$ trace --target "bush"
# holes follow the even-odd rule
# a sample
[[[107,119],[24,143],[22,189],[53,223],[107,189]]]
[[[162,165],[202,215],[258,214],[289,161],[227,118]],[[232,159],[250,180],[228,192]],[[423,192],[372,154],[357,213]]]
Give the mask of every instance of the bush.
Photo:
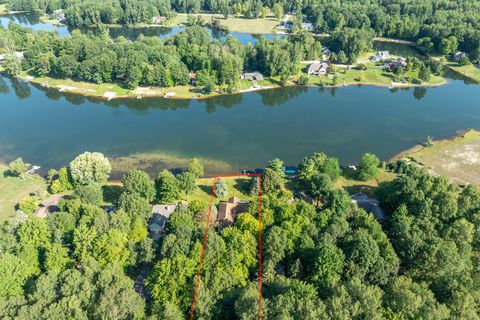
[[[298,85],[307,85],[309,79],[307,75],[301,75],[297,82]]]
[[[9,166],[8,173],[13,176],[20,177],[18,176],[23,176],[27,171],[30,166],[30,164],[24,163],[21,157],[9,163]]]
[[[37,200],[33,197],[34,196],[29,195],[21,199],[17,206],[18,206],[18,209],[28,214],[33,214],[36,210],[38,206]]]

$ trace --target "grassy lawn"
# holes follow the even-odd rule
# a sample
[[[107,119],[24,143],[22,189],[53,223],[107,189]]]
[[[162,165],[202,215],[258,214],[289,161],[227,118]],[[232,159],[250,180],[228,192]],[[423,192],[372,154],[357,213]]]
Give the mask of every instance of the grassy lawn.
[[[386,170],[381,169],[378,175],[375,179],[366,181],[360,180],[356,177],[356,172],[352,170],[348,169],[342,172],[342,176],[336,181],[335,186],[343,188],[348,192],[352,194],[360,192],[364,193],[370,196],[373,196],[373,192],[376,187],[378,187],[379,183],[386,181],[390,181],[397,177],[395,173],[384,171]]]
[[[0,4],[0,14],[4,14],[8,12],[7,8],[7,4]]]
[[[480,83],[480,68],[475,66],[476,65],[471,64],[464,66],[460,66],[456,63],[452,62],[447,62],[447,66],[453,70],[456,71],[473,80]]]
[[[462,136],[449,140],[443,140],[435,142],[431,147],[421,149],[411,153],[407,153],[406,157],[410,158],[424,166],[434,173],[446,176],[450,178],[452,182],[461,183],[459,184],[474,183],[480,185],[480,132],[472,130],[466,133]]]
[[[201,16],[205,23],[210,24],[212,20],[212,17],[219,20],[221,26],[232,32],[259,34],[265,34],[274,32],[275,27],[278,25],[278,21],[274,17],[258,18],[249,18],[229,16],[226,20],[223,15],[217,14],[197,14],[193,16]],[[174,18],[167,22],[166,26],[171,27],[183,25],[187,23],[188,14],[177,14]]]
[[[336,85],[369,84],[374,85],[387,86],[394,82],[395,82],[395,75],[371,64],[367,64],[367,69],[365,70],[354,68],[347,69],[337,68],[337,72],[333,75],[329,76],[310,76],[308,83],[310,85],[323,85],[328,86],[335,85],[334,76],[336,76]],[[394,85],[399,87],[404,86],[426,85],[429,86],[439,85],[445,83],[445,79],[443,77],[432,75],[430,80],[428,82],[422,83],[418,80],[414,81],[413,83],[409,83],[405,85],[399,83],[399,84]],[[403,76],[406,78],[418,79],[418,71],[409,71]]]
[[[228,189],[229,191],[227,196],[222,199],[217,198],[213,199],[216,204],[222,200],[228,200],[231,196],[236,196],[243,200],[253,200],[253,197],[248,194],[249,188],[252,178],[248,177],[232,177],[230,178],[222,178],[227,184],[229,188]],[[201,178],[197,179],[197,183],[198,189],[191,195],[189,195],[188,200],[198,199],[209,203],[211,195],[213,180],[215,179],[211,178]],[[184,198],[178,200],[185,200]]]
[[[36,175],[27,175],[25,181],[18,177],[12,177],[4,175],[8,168],[4,165],[0,165],[0,222],[4,221],[15,214],[15,205],[25,196],[31,193],[44,192],[46,191],[46,185],[44,180],[40,177]]]

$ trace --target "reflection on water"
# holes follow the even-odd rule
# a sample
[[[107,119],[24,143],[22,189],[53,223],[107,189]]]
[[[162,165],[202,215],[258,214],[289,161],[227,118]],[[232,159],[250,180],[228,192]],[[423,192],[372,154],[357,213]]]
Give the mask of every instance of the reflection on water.
[[[73,30],[78,29],[84,33],[100,34],[102,31],[97,28],[89,28],[85,27],[81,28],[75,28],[63,25],[59,26],[42,23],[40,20],[40,15],[35,13],[30,13],[26,14],[9,14],[0,16],[0,24],[7,29],[9,23],[14,22],[37,31],[57,31],[60,36],[68,36]],[[109,33],[112,38],[117,38],[121,36],[131,40],[137,39],[141,35],[152,37],[156,36],[162,38],[173,35],[183,30],[185,27],[169,27],[153,26],[151,27],[138,28],[132,27],[112,27],[108,29]],[[238,39],[242,44],[251,43],[255,43],[263,36],[268,39],[272,39],[276,36],[273,34],[258,35],[243,33],[229,32],[221,30],[206,28],[213,39],[220,40],[224,40],[228,34]],[[286,35],[275,35],[278,37],[283,37]]]

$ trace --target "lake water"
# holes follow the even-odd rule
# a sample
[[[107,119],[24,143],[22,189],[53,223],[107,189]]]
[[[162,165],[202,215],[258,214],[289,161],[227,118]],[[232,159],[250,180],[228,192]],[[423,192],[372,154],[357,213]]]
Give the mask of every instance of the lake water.
[[[37,14],[8,14],[6,15],[0,15],[0,25],[6,28],[8,27],[9,23],[14,22],[30,28],[37,31],[41,30],[46,31],[57,31],[60,36],[64,36],[69,35],[74,28],[63,25],[61,26],[57,26],[49,24],[41,23]],[[171,27],[173,28],[161,27],[135,28],[116,27],[109,29],[111,37],[115,38],[121,36],[123,36],[128,39],[135,39],[142,34],[146,36],[157,36],[163,39],[168,36],[174,35],[184,29],[183,27]],[[206,28],[212,38],[219,40],[225,39],[229,34],[236,38],[244,44],[249,42],[253,44],[255,43],[263,36],[268,39],[273,39],[275,36],[282,37],[286,35],[276,35],[272,34],[256,35],[246,33],[228,32]],[[81,32],[97,32],[99,29],[91,28],[81,28]]]
[[[480,85],[466,85],[462,80],[451,80],[447,85],[436,88],[421,88],[393,91],[383,88],[369,86],[328,89],[294,87],[220,97],[206,100],[120,99],[108,102],[64,93],[5,78],[0,78],[0,160],[9,161],[21,155],[28,162],[47,168],[65,166],[74,156],[86,150],[103,152],[110,157],[128,156],[137,153],[170,153],[180,158],[199,157],[232,163],[234,170],[262,167],[268,160],[278,156],[290,165],[297,164],[306,155],[319,151],[338,157],[343,164],[356,162],[363,152],[372,152],[386,160],[399,152],[425,140],[428,135],[438,139],[454,136],[459,130],[470,128],[480,129]]]

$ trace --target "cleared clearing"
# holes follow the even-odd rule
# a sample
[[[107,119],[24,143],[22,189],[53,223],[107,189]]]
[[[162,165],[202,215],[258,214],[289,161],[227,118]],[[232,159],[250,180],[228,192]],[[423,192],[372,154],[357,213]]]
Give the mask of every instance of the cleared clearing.
[[[480,131],[470,130],[463,135],[450,140],[443,140],[435,142],[432,147],[427,147],[415,152],[407,153],[407,156],[426,167],[434,173],[446,176],[450,178],[452,182],[461,184],[472,183],[480,185]]]

